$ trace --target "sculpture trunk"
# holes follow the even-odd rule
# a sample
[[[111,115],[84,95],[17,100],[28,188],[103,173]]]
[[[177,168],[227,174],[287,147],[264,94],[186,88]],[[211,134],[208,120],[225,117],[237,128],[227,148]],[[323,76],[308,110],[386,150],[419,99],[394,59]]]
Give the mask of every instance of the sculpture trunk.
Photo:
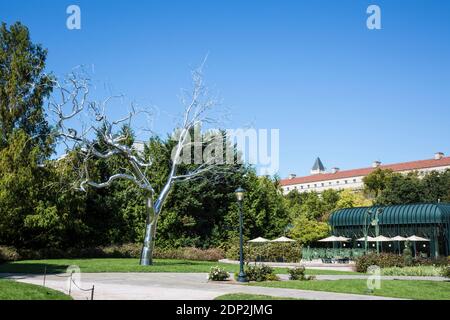
[[[140,265],[152,265],[153,262],[152,259],[155,239],[158,213],[156,212],[151,198],[149,197],[147,201],[147,216],[145,232],[142,251],[141,250]]]

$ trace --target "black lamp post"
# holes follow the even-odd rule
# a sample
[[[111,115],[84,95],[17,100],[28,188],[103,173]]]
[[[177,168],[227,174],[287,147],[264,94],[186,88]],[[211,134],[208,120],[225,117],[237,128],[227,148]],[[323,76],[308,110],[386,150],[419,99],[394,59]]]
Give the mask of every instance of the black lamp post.
[[[240,282],[248,282],[246,275],[244,271],[244,265],[243,244],[243,220],[242,203],[244,196],[245,190],[240,187],[235,191],[235,192],[239,207],[240,219],[239,217],[240,223],[240,270],[237,281]]]

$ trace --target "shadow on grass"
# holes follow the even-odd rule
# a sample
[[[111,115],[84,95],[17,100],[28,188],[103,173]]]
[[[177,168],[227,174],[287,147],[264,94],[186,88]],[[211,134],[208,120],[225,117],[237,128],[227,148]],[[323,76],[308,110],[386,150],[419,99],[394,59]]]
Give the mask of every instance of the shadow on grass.
[[[61,265],[41,263],[26,263],[16,262],[14,263],[6,263],[0,264],[0,273],[12,273],[35,274],[44,274],[46,269],[47,274],[61,273],[65,273],[67,268],[70,265]]]

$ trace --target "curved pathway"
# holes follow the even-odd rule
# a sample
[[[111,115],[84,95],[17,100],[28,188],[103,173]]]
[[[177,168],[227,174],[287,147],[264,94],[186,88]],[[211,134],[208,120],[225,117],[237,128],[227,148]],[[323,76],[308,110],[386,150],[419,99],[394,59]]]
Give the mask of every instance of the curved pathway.
[[[79,280],[73,277],[80,288],[88,289],[95,285],[94,300],[101,300],[180,300],[210,300],[221,295],[231,293],[237,293],[260,294],[273,296],[306,299],[331,300],[391,300],[396,298],[379,297],[375,296],[291,289],[273,288],[250,286],[232,281],[224,283],[207,281],[207,273],[82,273]],[[46,275],[46,286],[67,293],[68,289],[68,278],[63,275]],[[22,282],[43,285],[43,275],[30,275],[4,274],[0,277],[5,277]],[[72,285],[71,294],[74,299],[90,299],[90,292],[84,292]]]

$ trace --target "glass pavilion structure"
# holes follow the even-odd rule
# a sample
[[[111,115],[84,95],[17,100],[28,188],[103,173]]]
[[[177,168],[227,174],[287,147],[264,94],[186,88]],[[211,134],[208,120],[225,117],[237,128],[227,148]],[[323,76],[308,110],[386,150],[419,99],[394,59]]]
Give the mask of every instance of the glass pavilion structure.
[[[366,207],[350,208],[338,210],[332,213],[329,220],[332,230],[332,235],[350,238],[353,243],[353,247],[361,247],[361,241],[355,240],[365,236],[364,229],[368,230],[368,236],[375,237],[376,229],[371,223],[371,218],[368,213],[374,212],[381,207],[382,212],[378,217],[379,235],[391,238],[397,236],[408,237],[414,235],[429,239],[429,242],[420,242],[416,244],[419,248],[418,252],[423,252],[432,257],[437,257],[441,255],[450,256],[450,204],[444,203],[432,203],[430,204],[412,204],[377,207]],[[391,243],[382,243],[382,251],[396,251],[395,247],[399,250],[400,243],[394,241]]]

